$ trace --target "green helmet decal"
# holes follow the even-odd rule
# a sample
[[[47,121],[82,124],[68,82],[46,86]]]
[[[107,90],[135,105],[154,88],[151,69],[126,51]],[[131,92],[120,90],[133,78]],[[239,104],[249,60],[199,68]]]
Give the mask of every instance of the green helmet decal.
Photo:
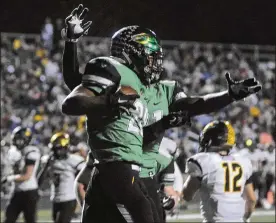
[[[149,49],[149,50],[153,52],[156,51],[160,50],[161,47],[160,46],[156,39],[156,38],[145,33],[139,33],[141,34],[134,35],[132,38],[132,40],[138,43],[143,45]]]

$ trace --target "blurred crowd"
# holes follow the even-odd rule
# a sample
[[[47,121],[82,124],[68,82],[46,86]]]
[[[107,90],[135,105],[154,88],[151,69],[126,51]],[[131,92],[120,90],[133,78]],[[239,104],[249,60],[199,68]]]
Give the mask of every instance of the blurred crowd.
[[[187,157],[196,152],[198,148],[197,140],[199,132],[205,124],[214,119],[229,119],[236,129],[237,139],[237,148],[241,149],[246,147],[246,140],[250,139],[257,148],[264,149],[268,145],[275,147],[275,134],[271,134],[275,131],[275,90],[274,86],[275,76],[275,59],[260,60],[254,53],[244,55],[241,47],[237,45],[226,49],[224,45],[184,42],[173,45],[175,46],[163,44],[165,54],[164,63],[165,70],[164,74],[166,78],[176,80],[180,82],[185,92],[189,95],[199,95],[226,90],[227,86],[224,75],[228,70],[235,80],[244,78],[255,77],[262,83],[263,89],[259,94],[251,96],[242,102],[236,102],[219,112],[194,118],[192,128],[188,130],[180,128],[169,130],[166,134],[178,143],[183,159],[180,163]],[[5,154],[9,147],[11,131],[18,125],[31,127],[34,133],[34,139],[32,143],[36,144],[45,154],[48,150],[47,146],[50,138],[55,131],[65,130],[71,135],[73,147],[86,141],[85,124],[85,117],[70,117],[62,115],[60,109],[61,103],[69,91],[63,82],[62,73],[62,56],[64,43],[60,38],[60,31],[63,27],[62,20],[58,19],[54,25],[48,17],[41,31],[41,35],[32,36],[20,35],[15,36],[2,34],[1,51],[1,161],[5,159]],[[82,72],[86,63],[92,58],[109,54],[109,39],[97,39],[83,38],[78,44],[78,49],[80,68]]]

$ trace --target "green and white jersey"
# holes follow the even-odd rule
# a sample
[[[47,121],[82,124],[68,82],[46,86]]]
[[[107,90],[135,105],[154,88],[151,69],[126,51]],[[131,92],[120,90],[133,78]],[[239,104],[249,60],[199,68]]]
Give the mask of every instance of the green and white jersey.
[[[91,117],[87,114],[87,128],[89,139],[89,145],[91,148],[93,156],[101,163],[105,162],[120,161],[121,160],[142,165],[142,159],[143,127],[147,124],[148,114],[147,103],[143,95],[147,95],[148,88],[143,85],[137,75],[129,68],[110,57],[100,57],[91,60],[87,65],[83,77],[82,82],[83,86],[91,90],[97,95],[102,94],[106,88],[112,85],[121,86],[128,86],[135,90],[141,97],[134,102],[136,110],[130,110],[131,115],[123,113],[119,119],[112,120],[104,118],[100,120],[96,116],[97,121],[95,123],[95,117]]]
[[[169,107],[176,101],[182,98],[186,97],[186,95],[178,85],[176,81],[172,81],[164,80],[154,85],[150,86],[149,91],[146,92],[149,94],[150,101],[148,103],[149,120],[148,121],[147,126],[152,124],[160,120],[165,116],[169,114]],[[156,158],[159,150],[160,144],[163,138],[163,134],[153,142],[143,146],[143,162],[142,169],[140,173],[140,177],[144,178],[152,176],[156,174],[157,167],[157,163]]]

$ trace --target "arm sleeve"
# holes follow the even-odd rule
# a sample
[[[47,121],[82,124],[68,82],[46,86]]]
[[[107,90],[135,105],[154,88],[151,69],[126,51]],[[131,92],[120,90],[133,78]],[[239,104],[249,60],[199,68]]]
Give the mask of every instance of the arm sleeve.
[[[186,167],[185,172],[194,177],[202,177],[203,173],[202,168],[198,161],[192,157],[188,159],[186,163]]]
[[[63,75],[64,81],[67,86],[71,91],[77,86],[80,84],[81,84],[82,76],[80,72],[79,71],[79,65],[77,55],[77,44],[75,43],[69,42],[65,42],[65,46],[63,56],[63,66],[62,64],[63,71]]]
[[[120,83],[121,77],[119,73],[115,67],[109,62],[108,61],[101,58],[97,58],[92,60],[87,63],[84,74],[83,73],[82,80],[82,85],[88,89],[92,91],[97,95],[99,95],[103,93],[106,88],[115,85],[119,87]]]
[[[40,154],[36,151],[30,151],[30,152],[26,154],[25,160],[25,164],[26,166],[29,165],[35,165],[36,161],[40,159]]]
[[[233,102],[233,101],[230,96],[229,97],[228,91],[223,91],[225,92],[214,93],[203,96],[193,96],[180,99],[175,102],[170,108],[174,111],[179,111],[181,110],[188,111],[191,116],[194,116],[202,114],[206,114],[217,111],[223,108]]]

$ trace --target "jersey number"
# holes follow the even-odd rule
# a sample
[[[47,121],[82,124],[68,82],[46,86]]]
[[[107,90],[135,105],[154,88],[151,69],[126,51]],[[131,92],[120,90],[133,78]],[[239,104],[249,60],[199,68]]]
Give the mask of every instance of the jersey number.
[[[128,130],[128,131],[140,134],[142,137],[143,135],[143,126],[146,125],[148,117],[148,111],[146,107],[144,106],[140,100],[136,100],[134,104],[134,105],[136,108],[136,114],[133,115],[135,116],[131,118],[129,123]]]
[[[240,182],[243,172],[242,168],[239,163],[233,162],[224,162],[223,161],[222,166],[224,169],[224,191],[227,192],[240,192],[242,187],[241,188]]]

